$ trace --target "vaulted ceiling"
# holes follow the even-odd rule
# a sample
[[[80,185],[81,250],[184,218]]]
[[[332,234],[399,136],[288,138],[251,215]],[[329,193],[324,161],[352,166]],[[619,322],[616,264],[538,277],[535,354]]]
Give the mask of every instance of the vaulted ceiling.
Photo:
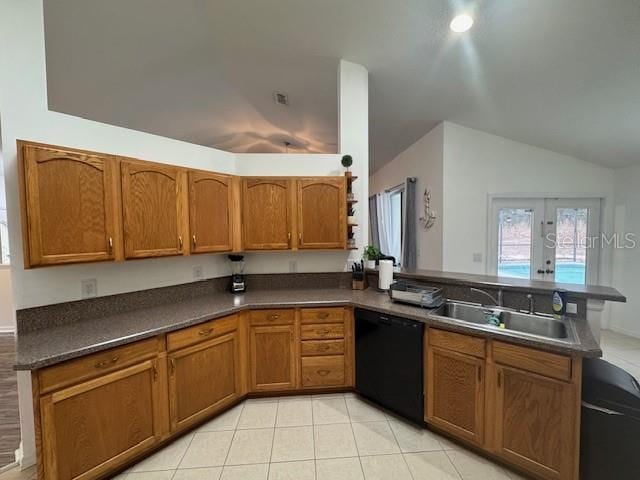
[[[371,169],[375,171],[444,119],[615,168],[640,162],[640,3],[636,0],[475,0],[324,0],[320,1],[280,0],[245,1],[237,0],[58,0],[44,3],[49,101],[52,110],[236,152],[335,152],[337,140],[337,67],[340,57],[366,66],[370,73],[370,121]],[[475,26],[466,34],[454,34],[447,28],[452,15],[463,10],[474,12]],[[288,93],[290,106],[277,105],[272,98],[275,90]]]

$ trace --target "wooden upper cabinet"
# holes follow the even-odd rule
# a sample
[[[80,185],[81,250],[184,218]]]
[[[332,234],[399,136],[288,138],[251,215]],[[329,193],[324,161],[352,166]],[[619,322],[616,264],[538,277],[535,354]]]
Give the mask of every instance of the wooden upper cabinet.
[[[483,445],[484,399],[485,392],[484,383],[484,360],[467,355],[433,346],[429,346],[427,362],[427,420],[434,425],[455,435],[479,445]]]
[[[189,219],[191,239],[191,253],[198,253],[232,251],[232,214],[233,208],[232,177],[199,171],[189,171]]]
[[[346,249],[346,181],[344,177],[315,177],[297,179],[298,244],[298,248],[311,249]]]
[[[116,210],[116,196],[117,188],[116,161],[109,156],[19,142],[19,150],[22,156],[21,169],[25,267],[71,263],[113,260],[120,241],[117,225]]]
[[[245,250],[270,250],[287,249],[291,248],[292,228],[292,180],[285,178],[266,178],[244,178],[242,182],[242,225],[243,245]]]
[[[187,251],[185,230],[186,218],[184,195],[184,171],[177,167],[161,165],[145,162],[123,161],[121,165],[124,241],[126,258],[137,258],[180,255]]]

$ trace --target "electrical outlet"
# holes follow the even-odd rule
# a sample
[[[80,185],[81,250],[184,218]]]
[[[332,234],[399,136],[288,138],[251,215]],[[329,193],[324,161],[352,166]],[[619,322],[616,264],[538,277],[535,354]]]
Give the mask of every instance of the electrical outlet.
[[[194,266],[193,269],[193,279],[195,280],[199,280],[203,279],[203,271],[202,266]]]
[[[473,262],[477,263],[481,263],[483,261],[483,257],[482,253],[473,253]]]
[[[289,261],[289,272],[292,273],[296,273],[297,271],[297,262],[296,260],[293,260]]]
[[[97,297],[97,279],[93,279],[81,280],[81,298],[83,299]]]
[[[573,303],[567,303],[566,312],[569,314],[577,314],[577,304]]]

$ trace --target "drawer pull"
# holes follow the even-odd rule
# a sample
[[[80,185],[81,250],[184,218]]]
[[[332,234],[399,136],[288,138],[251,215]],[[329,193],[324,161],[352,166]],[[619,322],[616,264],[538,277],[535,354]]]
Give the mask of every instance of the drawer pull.
[[[329,313],[325,312],[319,312],[317,316],[320,319],[325,319],[329,317]]]
[[[330,330],[326,328],[325,329],[319,330],[318,333],[322,335],[326,335],[330,333]]]
[[[280,317],[280,315],[278,314],[273,314],[269,316],[268,319],[273,321],[274,320],[278,320]]]
[[[323,377],[327,376],[330,372],[330,370],[324,369],[320,370],[317,370],[318,375],[319,375]]]
[[[119,358],[117,355],[109,360],[106,360],[99,362],[94,366],[97,368],[104,368],[110,365],[112,365],[116,363],[119,359]]]
[[[211,327],[206,329],[200,330],[198,334],[201,336],[206,336],[210,335],[213,331],[214,330],[213,327]]]
[[[327,351],[331,349],[332,348],[328,345],[324,345],[320,347],[322,350]]]

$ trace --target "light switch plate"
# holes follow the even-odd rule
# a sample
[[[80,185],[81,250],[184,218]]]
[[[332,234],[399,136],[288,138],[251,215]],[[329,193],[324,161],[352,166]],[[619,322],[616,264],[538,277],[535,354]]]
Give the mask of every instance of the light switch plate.
[[[577,304],[573,303],[567,303],[567,308],[566,310],[568,314],[577,314]]]
[[[97,297],[97,279],[92,279],[81,280],[81,298],[83,299]]]
[[[483,257],[482,253],[473,253],[473,262],[477,263],[481,263],[483,261]]]

